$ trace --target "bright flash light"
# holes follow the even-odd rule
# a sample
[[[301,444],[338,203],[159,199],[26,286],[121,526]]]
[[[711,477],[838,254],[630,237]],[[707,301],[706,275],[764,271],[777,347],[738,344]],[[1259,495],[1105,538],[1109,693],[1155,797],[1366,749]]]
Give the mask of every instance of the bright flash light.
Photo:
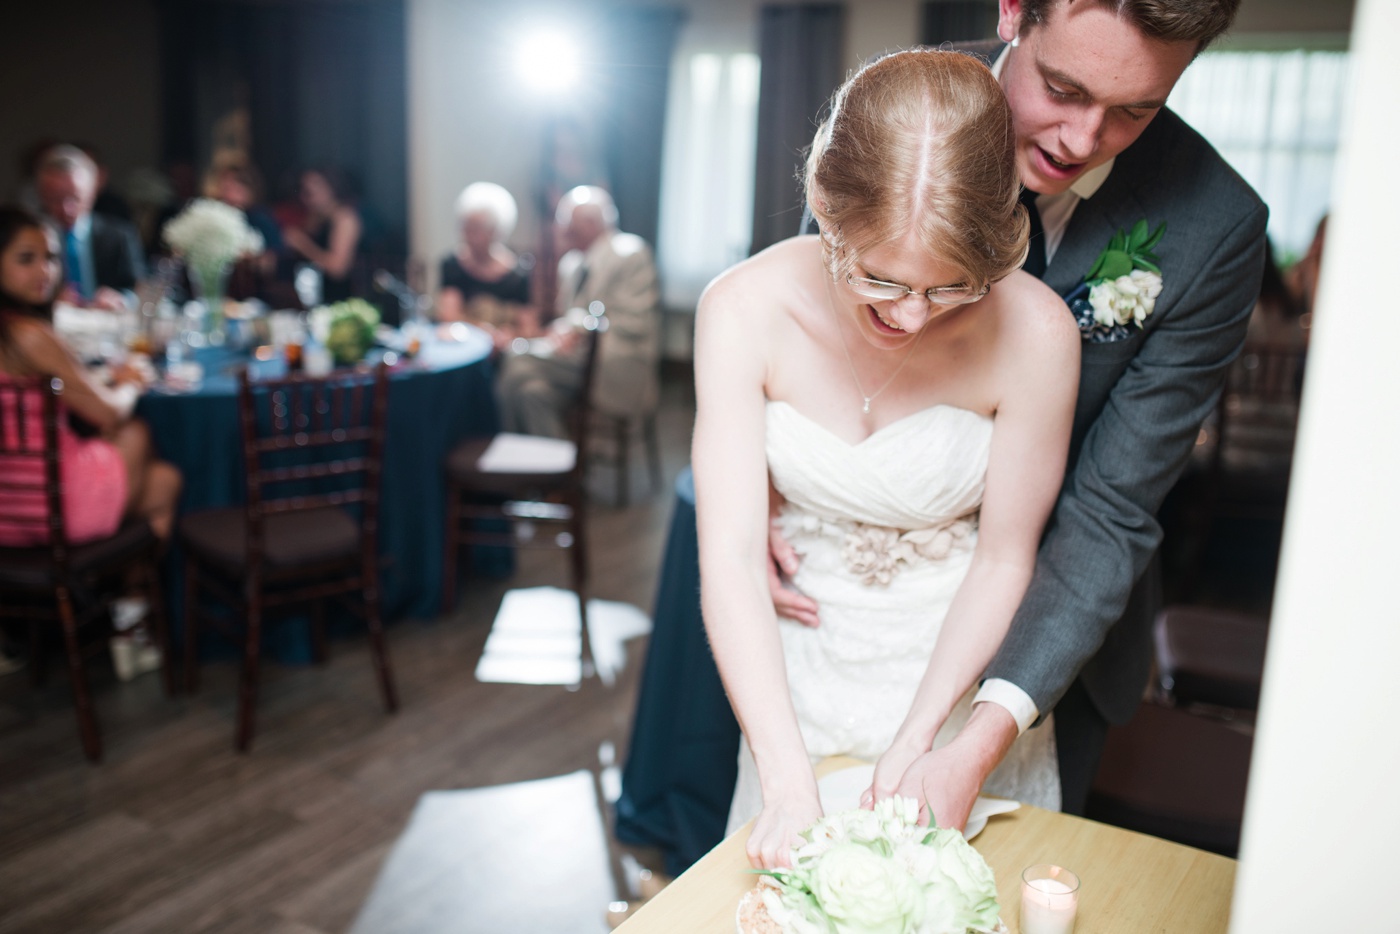
[[[559,32],[539,32],[524,40],[519,47],[517,67],[524,82],[536,91],[547,93],[558,93],[569,89],[577,80],[580,68],[579,51],[575,42],[568,36]]]

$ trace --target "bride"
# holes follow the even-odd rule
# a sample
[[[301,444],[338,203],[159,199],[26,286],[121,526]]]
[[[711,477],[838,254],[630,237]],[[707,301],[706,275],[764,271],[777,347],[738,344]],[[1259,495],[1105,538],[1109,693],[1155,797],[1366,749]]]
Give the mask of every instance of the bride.
[[[746,849],[755,866],[786,866],[799,833],[821,814],[812,764],[821,757],[844,753],[877,762],[876,784],[923,798],[919,758],[951,736],[968,713],[975,683],[998,647],[1030,579],[1039,537],[1062,481],[1078,377],[1079,332],[1059,297],[1019,268],[1026,254],[1028,218],[1019,203],[1010,110],[988,68],[962,53],[924,50],[892,54],[860,70],[838,92],[808,156],[804,188],[821,233],[781,242],[719,276],[700,299],[696,341],[697,419],[693,443],[705,623],[722,678],[745,735],[729,829],[758,815]],[[1027,731],[986,785],[986,791],[1057,809],[1059,790],[1051,728]],[[792,584],[823,607],[819,628],[776,618],[767,586],[769,503],[774,490],[786,502],[776,522],[804,559]]]

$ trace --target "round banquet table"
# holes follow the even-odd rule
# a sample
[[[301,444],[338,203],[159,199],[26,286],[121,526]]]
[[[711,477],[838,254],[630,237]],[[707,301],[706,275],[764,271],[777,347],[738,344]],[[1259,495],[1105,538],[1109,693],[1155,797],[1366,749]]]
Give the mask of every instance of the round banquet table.
[[[382,480],[378,550],[386,558],[382,579],[383,609],[385,621],[406,617],[430,618],[437,615],[441,587],[445,490],[441,464],[449,450],[464,438],[494,434],[498,428],[488,336],[473,328],[462,341],[426,341],[416,360],[391,370]],[[137,414],[148,422],[158,454],[178,467],[184,477],[180,514],[244,503],[245,477],[238,423],[237,374],[249,358],[222,348],[206,348],[195,356],[204,369],[203,383],[193,392],[149,391],[138,403]],[[270,627],[271,651],[283,661],[310,661],[309,644],[303,627]],[[173,633],[183,630],[183,608],[179,598],[183,568],[175,546],[164,565],[165,593]]]

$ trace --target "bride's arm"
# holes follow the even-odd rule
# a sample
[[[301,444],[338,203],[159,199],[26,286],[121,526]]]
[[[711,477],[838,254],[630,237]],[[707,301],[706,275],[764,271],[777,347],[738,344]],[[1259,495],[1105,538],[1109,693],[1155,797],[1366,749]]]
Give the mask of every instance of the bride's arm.
[[[710,286],[697,309],[695,365],[697,388],[697,413],[692,453],[695,481],[701,576],[701,600],[705,625],[722,680],[757,764],[765,804],[746,848],[751,861],[766,868],[786,864],[798,834],[820,814],[814,776],[797,723],[787,682],[776,618],[768,593],[768,489],[765,450],[765,387],[769,322],[729,274]]]
[[[980,677],[1000,645],[1031,578],[1039,540],[1063,479],[1078,383],[1079,335],[1062,302],[1044,288],[1027,289],[1023,284],[1008,297],[1036,303],[1023,314],[1006,315],[1003,341],[994,370],[999,392],[976,548],[967,574],[952,601],[916,697],[888,753],[881,759],[873,788],[876,799],[896,792],[928,800],[940,823],[962,826],[978,789],[943,789],[949,777],[922,759],[952,709]]]

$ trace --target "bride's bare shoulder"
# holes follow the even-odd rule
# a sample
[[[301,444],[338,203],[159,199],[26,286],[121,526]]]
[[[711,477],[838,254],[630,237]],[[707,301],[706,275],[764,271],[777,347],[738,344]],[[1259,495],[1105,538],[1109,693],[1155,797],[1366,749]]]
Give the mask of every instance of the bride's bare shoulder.
[[[729,268],[709,283],[698,302],[697,314],[713,317],[743,312],[748,313],[760,308],[777,311],[786,307],[794,286],[810,275],[810,269],[820,257],[820,248],[816,236],[799,236],[777,243]]]
[[[1063,354],[1077,357],[1079,348],[1079,332],[1074,319],[1062,298],[1036,277],[1018,270],[996,285],[999,294],[998,315],[1005,326],[998,329],[998,333],[1005,335],[1007,347],[1013,354]]]

